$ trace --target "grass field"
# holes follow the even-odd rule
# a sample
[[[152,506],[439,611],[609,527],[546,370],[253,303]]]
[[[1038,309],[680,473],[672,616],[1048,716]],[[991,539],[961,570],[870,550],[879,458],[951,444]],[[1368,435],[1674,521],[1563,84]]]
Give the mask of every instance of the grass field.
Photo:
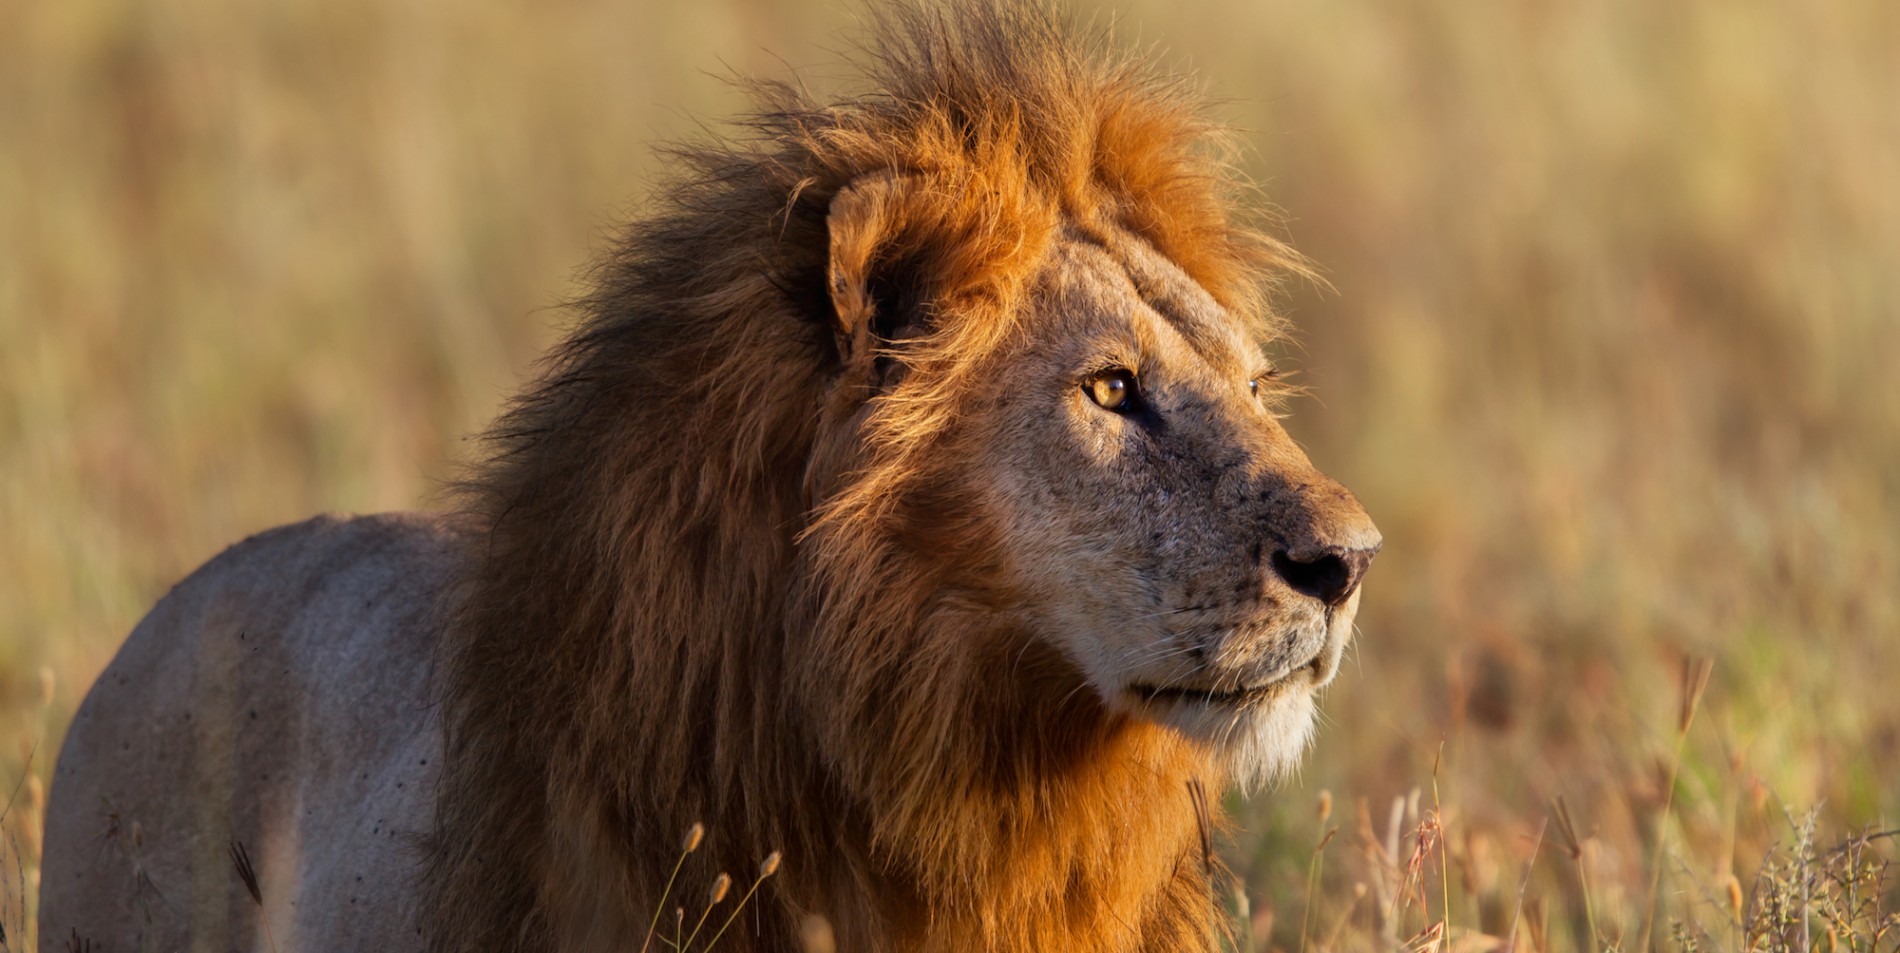
[[[1286,304],[1301,330],[1287,357],[1316,396],[1296,404],[1293,428],[1318,463],[1357,491],[1388,540],[1363,601],[1360,638],[1303,776],[1233,808],[1243,942],[1293,951],[1439,944],[1477,952],[1508,936],[1541,950],[1779,948],[1805,927],[1816,948],[1895,949],[1893,878],[1829,900],[1828,885],[1896,855],[1889,840],[1849,863],[1827,849],[1900,824],[1900,8],[1890,2],[1258,0],[1148,0],[1116,6],[1117,32],[1205,78],[1255,151],[1249,163],[1336,290],[1295,288]],[[71,709],[142,611],[189,569],[244,534],[320,511],[416,507],[555,334],[590,249],[654,182],[653,145],[741,107],[720,72],[801,73],[817,88],[837,88],[848,7],[759,0],[652,2],[92,0],[9,5],[0,34],[0,741],[0,780],[25,780],[5,824],[31,881],[43,782]]]

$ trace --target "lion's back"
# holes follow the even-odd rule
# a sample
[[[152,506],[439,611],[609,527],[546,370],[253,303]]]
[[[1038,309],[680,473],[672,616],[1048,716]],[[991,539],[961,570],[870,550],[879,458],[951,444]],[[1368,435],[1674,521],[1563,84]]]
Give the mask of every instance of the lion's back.
[[[231,844],[241,843],[256,871],[265,917],[280,949],[384,948],[414,935],[410,906],[413,839],[430,821],[429,791],[441,742],[428,702],[436,619],[461,548],[454,534],[426,516],[400,514],[351,518],[323,517],[260,534],[227,550],[182,582],[143,619],[77,711],[56,765],[47,820],[40,923],[42,943],[50,948],[76,933],[104,949],[253,949],[263,936],[257,909],[234,868]]]

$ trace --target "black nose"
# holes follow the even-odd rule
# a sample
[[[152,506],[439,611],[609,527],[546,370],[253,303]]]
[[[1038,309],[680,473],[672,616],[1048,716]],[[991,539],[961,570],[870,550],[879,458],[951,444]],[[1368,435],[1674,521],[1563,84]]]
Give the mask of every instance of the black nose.
[[[1362,549],[1328,548],[1307,559],[1299,559],[1284,551],[1276,551],[1272,557],[1272,565],[1277,574],[1294,590],[1317,599],[1330,606],[1336,606],[1349,598],[1358,587],[1378,548]]]

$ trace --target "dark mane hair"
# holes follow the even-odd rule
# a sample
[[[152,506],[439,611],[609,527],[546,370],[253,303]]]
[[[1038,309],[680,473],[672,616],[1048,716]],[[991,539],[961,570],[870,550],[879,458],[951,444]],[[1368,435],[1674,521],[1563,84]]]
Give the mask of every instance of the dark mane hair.
[[[1013,734],[988,729],[1032,717],[1026,695],[992,691],[994,659],[1021,641],[944,643],[944,632],[980,630],[990,543],[934,480],[968,379],[1017,327],[1018,302],[1061,223],[1106,221],[1144,237],[1236,313],[1257,314],[1272,276],[1302,267],[1292,252],[1229,212],[1234,178],[1192,88],[1067,27],[1045,7],[1001,1],[967,9],[902,7],[883,16],[865,64],[872,92],[822,106],[787,84],[755,83],[757,108],[733,138],[673,149],[681,173],[599,266],[578,327],[486,437],[488,450],[455,497],[472,554],[442,646],[441,714],[449,742],[424,869],[421,921],[437,951],[533,950],[591,945],[559,925],[584,922],[621,944],[644,931],[688,824],[703,819],[710,833],[680,878],[695,885],[782,848],[787,868],[759,897],[761,934],[722,941],[725,948],[789,949],[801,913],[830,916],[843,949],[874,949],[930,931],[933,950],[1178,949],[1207,944],[1213,921],[1206,860],[1186,784],[1220,782],[1164,737],[1120,726],[1082,693],[1062,702],[1058,728]],[[902,378],[879,393],[837,382],[860,359],[837,307],[839,238],[827,225],[838,195],[876,176],[901,176],[904,195],[860,248],[869,315],[928,314],[929,328],[904,344]]]

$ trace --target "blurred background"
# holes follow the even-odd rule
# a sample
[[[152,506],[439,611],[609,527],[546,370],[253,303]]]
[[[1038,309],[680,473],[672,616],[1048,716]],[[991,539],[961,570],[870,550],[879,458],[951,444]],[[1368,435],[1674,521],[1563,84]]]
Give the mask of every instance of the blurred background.
[[[1744,944],[1732,928],[1772,900],[1778,860],[1900,822],[1900,6],[1881,0],[1775,4],[1724,0],[1132,0],[1079,12],[1206,81],[1253,150],[1247,163],[1335,288],[1294,287],[1285,302],[1301,332],[1284,357],[1314,394],[1295,403],[1292,427],[1319,464],[1357,491],[1388,539],[1363,601],[1359,639],[1302,776],[1232,805],[1239,945],[1293,950],[1437,944],[1482,951],[1502,937],[1541,949]],[[7,4],[0,36],[0,788],[19,786],[4,826],[22,878],[33,881],[44,783],[71,710],[138,617],[183,574],[243,535],[323,511],[418,507],[560,329],[582,265],[657,181],[653,147],[744,109],[724,74],[801,75],[819,91],[851,88],[842,57],[859,10],[839,0],[614,0],[92,0]]]

